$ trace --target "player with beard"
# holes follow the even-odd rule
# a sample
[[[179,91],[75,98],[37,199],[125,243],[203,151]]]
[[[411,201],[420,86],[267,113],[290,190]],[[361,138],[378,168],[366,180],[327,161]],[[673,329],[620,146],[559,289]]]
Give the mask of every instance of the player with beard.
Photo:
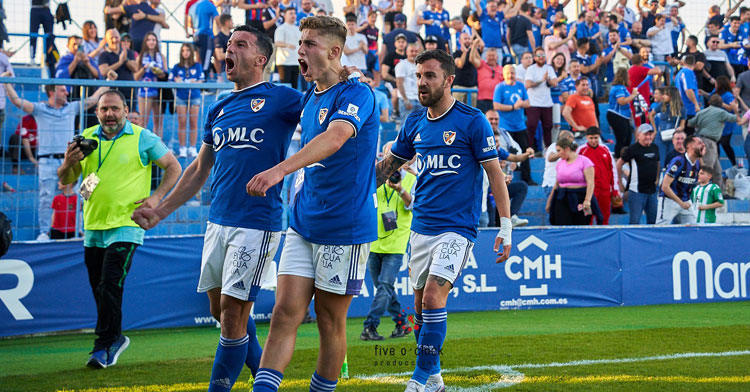
[[[340,60],[348,31],[341,20],[327,15],[304,18],[299,25],[302,34],[298,51],[301,75],[309,82],[316,82],[303,98],[301,150],[276,166],[257,175],[246,185],[249,195],[262,196],[287,175],[298,170],[292,213],[279,266],[276,299],[269,334],[253,390],[257,392],[277,391],[293,353],[297,330],[314,295],[320,343],[317,365],[310,383],[310,391],[334,391],[346,352],[346,316],[352,297],[360,292],[365,273],[370,243],[377,239],[375,170],[376,148],[379,126],[379,115],[370,86],[353,79],[339,82],[342,67]]]
[[[667,170],[664,177],[659,191],[658,208],[656,225],[665,225],[673,223],[683,224],[695,223],[697,210],[691,205],[691,197],[693,189],[697,184],[701,164],[700,160],[705,153],[706,146],[700,137],[692,135],[685,139],[686,152],[672,159],[666,166]]]
[[[204,243],[198,292],[208,292],[211,313],[221,324],[221,335],[214,362],[208,391],[229,391],[246,363],[254,377],[258,369],[262,351],[256,336],[255,324],[249,314],[260,287],[261,280],[277,250],[281,236],[282,214],[281,184],[269,187],[262,198],[248,196],[244,186],[251,177],[283,161],[301,111],[301,93],[293,89],[264,82],[263,71],[273,51],[271,39],[261,31],[249,26],[239,26],[231,34],[226,51],[226,77],[235,84],[234,90],[226,97],[210,105],[205,122],[203,144],[196,159],[188,167],[172,193],[154,209],[138,209],[132,218],[144,229],[150,229],[197,193],[211,174],[213,178],[211,205]]]
[[[413,157],[417,157],[418,178],[413,209],[414,216],[410,241],[412,253],[409,263],[410,280],[415,296],[415,323],[423,328],[414,328],[417,339],[417,363],[412,377],[407,384],[406,392],[424,392],[427,384],[430,391],[444,391],[440,368],[439,355],[445,339],[447,324],[447,297],[466,262],[476,239],[482,200],[482,168],[487,173],[500,215],[501,227],[496,239],[494,249],[498,254],[496,262],[505,261],[509,256],[511,244],[511,224],[508,192],[498,158],[492,129],[485,116],[478,110],[455,100],[450,93],[455,71],[455,63],[447,52],[440,50],[422,52],[415,60],[420,103],[425,107],[414,112],[407,118],[390,152],[377,166],[377,186],[381,185],[397,169]]]

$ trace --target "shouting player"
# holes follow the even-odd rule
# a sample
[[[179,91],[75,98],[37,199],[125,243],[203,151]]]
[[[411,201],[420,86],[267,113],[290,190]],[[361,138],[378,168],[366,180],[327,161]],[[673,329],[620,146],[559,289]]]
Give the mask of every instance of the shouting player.
[[[204,243],[198,292],[207,292],[212,315],[221,322],[221,335],[213,366],[209,391],[229,391],[246,363],[256,376],[262,351],[257,339],[254,321],[248,317],[260,287],[260,282],[276,251],[281,237],[282,207],[280,184],[268,188],[263,199],[246,195],[245,185],[252,176],[277,164],[283,160],[301,113],[301,93],[292,89],[263,82],[263,71],[273,50],[271,39],[254,27],[238,26],[232,34],[226,50],[227,78],[235,84],[235,89],[225,98],[210,105],[205,124],[203,144],[196,159],[185,171],[174,191],[153,210],[138,209],[132,218],[144,229],[150,229],[198,192],[213,169],[212,197]]]
[[[455,73],[454,59],[446,52],[438,49],[421,53],[415,60],[420,102],[424,107],[408,116],[389,154],[377,166],[377,186],[381,185],[398,168],[413,157],[417,157],[418,176],[413,211],[412,235],[410,241],[412,253],[409,263],[409,274],[415,297],[415,323],[423,328],[415,328],[418,346],[417,364],[405,390],[422,392],[429,383],[430,390],[443,391],[444,385],[440,373],[439,356],[446,335],[447,319],[446,303],[448,295],[466,262],[476,239],[482,200],[482,167],[487,174],[500,214],[501,227],[495,242],[495,252],[503,248],[495,261],[502,262],[508,258],[511,244],[511,224],[508,192],[498,158],[492,128],[484,115],[478,110],[453,99],[450,92]]]
[[[246,186],[250,195],[262,196],[286,175],[298,170],[297,191],[279,267],[276,301],[261,363],[253,388],[254,392],[278,391],[285,369],[292,357],[297,331],[314,294],[320,345],[317,366],[310,383],[310,391],[334,391],[346,352],[346,316],[352,297],[360,292],[366,268],[370,242],[377,239],[375,171],[376,148],[379,120],[372,91],[368,85],[352,79],[339,83],[339,75],[342,70],[340,59],[348,31],[339,19],[326,16],[304,18],[300,24],[301,36],[299,52],[300,70],[306,81],[316,83],[303,97],[301,150],[273,168],[257,175]]]

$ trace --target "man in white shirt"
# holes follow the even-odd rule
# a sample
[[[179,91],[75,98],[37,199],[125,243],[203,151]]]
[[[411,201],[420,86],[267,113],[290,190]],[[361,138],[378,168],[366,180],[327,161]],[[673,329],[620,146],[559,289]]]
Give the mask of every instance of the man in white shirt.
[[[406,61],[400,61],[395,68],[395,73],[399,98],[399,105],[401,116],[401,122],[403,123],[410,113],[421,107],[418,99],[419,95],[416,77],[416,68],[415,59],[419,51],[417,44],[411,43],[407,45],[406,53],[407,57]]]
[[[280,26],[276,28],[274,35],[274,42],[276,49],[276,63],[280,81],[282,83],[288,83],[293,88],[298,89],[299,69],[297,50],[301,33],[296,23],[296,9],[291,7],[284,9],[284,23]]]
[[[666,56],[671,54],[673,50],[671,31],[672,29],[666,25],[666,17],[662,14],[657,14],[655,17],[655,26],[648,29],[647,35],[651,42],[652,48],[653,61],[660,62],[665,61]]]
[[[366,55],[368,52],[368,42],[366,37],[362,34],[357,33],[357,20],[356,16],[350,14],[346,17],[347,35],[341,60],[341,64],[345,66],[353,66],[364,72],[367,68],[366,59]]]
[[[527,119],[527,130],[531,147],[535,147],[535,136],[538,123],[541,119],[544,138],[544,146],[551,145],[552,113],[553,102],[551,95],[550,87],[558,85],[557,76],[554,69],[546,63],[545,50],[540,47],[535,49],[534,54],[534,63],[527,68],[524,77],[524,83],[528,93],[530,106],[526,111]]]

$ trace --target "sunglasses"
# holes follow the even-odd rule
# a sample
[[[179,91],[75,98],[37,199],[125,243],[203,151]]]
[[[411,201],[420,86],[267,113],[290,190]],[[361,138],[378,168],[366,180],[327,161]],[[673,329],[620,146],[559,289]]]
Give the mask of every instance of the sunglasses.
[[[539,54],[534,56],[537,58],[543,58],[547,56],[544,54]]]

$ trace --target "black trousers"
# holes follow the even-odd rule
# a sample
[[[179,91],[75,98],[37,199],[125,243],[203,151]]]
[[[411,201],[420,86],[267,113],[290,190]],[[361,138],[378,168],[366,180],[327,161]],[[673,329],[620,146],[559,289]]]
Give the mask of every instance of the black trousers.
[[[529,140],[527,132],[525,128],[524,130],[516,132],[509,132],[513,139],[517,142],[521,149],[520,154],[524,153],[529,146],[528,142]],[[531,181],[530,166],[528,160],[526,160],[518,165],[520,166],[521,177],[523,181],[528,183]]]
[[[606,114],[607,121],[611,128],[615,137],[614,156],[615,158],[619,158],[623,148],[629,146],[631,143],[633,131],[629,119],[609,111]]]
[[[293,89],[298,89],[299,66],[293,66],[277,65],[277,69],[281,83],[286,83],[290,84]]]
[[[726,135],[721,136],[718,144],[724,151],[727,157],[730,161],[733,167],[737,165],[736,158],[734,151],[731,145],[731,140],[732,134]]]
[[[94,343],[94,351],[105,349],[118,339],[122,331],[122,302],[125,279],[130,269],[134,252],[138,244],[126,242],[116,242],[106,248],[90,247],[85,247],[84,257],[89,277],[89,281],[97,307],[97,322],[95,330],[97,337]]]

